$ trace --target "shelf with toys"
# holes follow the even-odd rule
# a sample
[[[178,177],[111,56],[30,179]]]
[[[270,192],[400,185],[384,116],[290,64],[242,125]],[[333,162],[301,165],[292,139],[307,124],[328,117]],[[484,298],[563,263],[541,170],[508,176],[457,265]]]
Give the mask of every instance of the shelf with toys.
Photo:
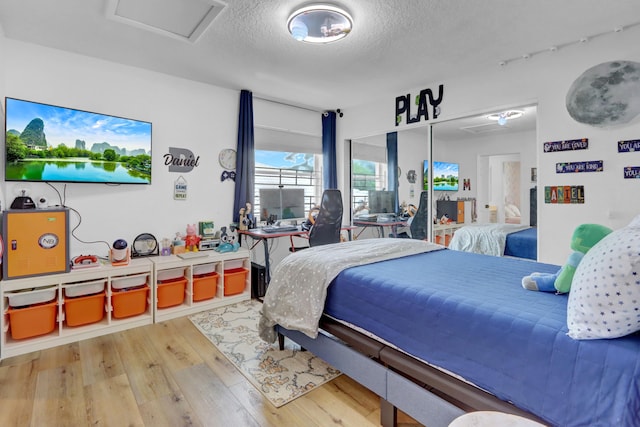
[[[153,323],[150,286],[153,275],[153,264],[147,259],[132,259],[125,265],[116,266],[109,263],[97,263],[91,268],[74,269],[65,273],[2,280],[0,284],[0,305],[3,314],[0,318],[1,341],[0,346],[0,358],[4,358]]]
[[[235,251],[219,252],[214,250],[195,252],[185,252],[186,257],[182,254],[155,257],[150,259],[154,265],[153,291],[154,299],[153,303],[154,317],[156,322],[190,314],[225,305],[231,304],[251,298],[250,270],[251,266],[249,250],[237,247]]]

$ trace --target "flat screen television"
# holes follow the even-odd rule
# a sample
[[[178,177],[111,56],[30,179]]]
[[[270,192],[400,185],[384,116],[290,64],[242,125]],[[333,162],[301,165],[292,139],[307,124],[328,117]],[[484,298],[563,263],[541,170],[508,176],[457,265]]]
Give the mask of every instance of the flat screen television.
[[[429,160],[424,160],[423,163],[423,190],[428,192],[429,188],[429,178],[428,174],[429,164]]]
[[[259,198],[260,220],[264,221],[270,218],[274,220],[299,219],[305,218],[305,201],[303,188],[284,188],[266,189],[264,188],[259,190]]]
[[[6,97],[5,102],[5,132],[6,136],[5,167],[5,181],[100,183],[111,184],[151,184],[151,166],[152,124],[148,122]]]
[[[391,191],[383,191],[369,190],[368,195],[368,205],[370,214],[375,214],[396,213],[395,192]]]
[[[458,183],[459,179],[459,166],[457,163],[453,163],[434,161],[433,164],[433,179],[434,191],[458,191],[459,187]]]

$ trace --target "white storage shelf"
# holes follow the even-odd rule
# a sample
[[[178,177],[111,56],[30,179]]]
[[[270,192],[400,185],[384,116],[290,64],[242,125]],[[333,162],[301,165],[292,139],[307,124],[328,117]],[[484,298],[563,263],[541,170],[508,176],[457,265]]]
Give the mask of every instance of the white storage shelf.
[[[201,252],[202,257],[183,259],[175,255],[161,256],[150,258],[154,264],[153,295],[153,303],[154,321],[158,322],[250,299],[251,295],[251,272],[250,252],[245,248],[241,248],[236,252],[219,253],[215,251],[205,251]],[[243,287],[240,292],[233,295],[225,295],[225,270],[242,268],[246,270]],[[201,297],[195,293],[194,284],[199,280],[206,279],[200,275],[214,271],[217,275],[217,282],[215,292],[212,298],[193,300]],[[175,286],[178,292],[184,283],[184,297],[172,291],[167,291],[170,296],[171,300],[167,301],[165,293],[161,296],[163,301],[159,301],[158,286]],[[158,283],[162,279],[169,280]],[[182,271],[182,276],[177,275]]]
[[[1,340],[0,345],[0,358],[5,358],[135,327],[153,323],[153,314],[151,296],[151,279],[153,275],[153,265],[148,259],[133,259],[128,265],[115,267],[105,263],[97,267],[75,270],[65,273],[6,280],[0,281],[0,301],[2,312],[0,319]],[[149,288],[146,298],[146,304],[140,303],[140,313],[125,317],[117,317],[114,312],[114,291],[110,285],[130,276],[140,276]],[[28,301],[37,304],[42,302],[36,299],[30,300],[30,296],[48,295],[52,290],[56,304],[54,320],[51,333],[32,335],[29,314],[23,321],[24,312],[17,312],[15,307],[10,306],[12,301],[14,305],[23,302],[26,295]],[[94,295],[102,290],[104,294],[103,318],[92,323],[76,322],[77,326],[68,326],[66,320],[67,308],[72,306],[73,302],[66,306],[65,296],[68,298]],[[12,332],[11,318],[19,319]],[[34,313],[39,313],[40,306],[30,306]],[[41,321],[38,314],[35,322]],[[100,313],[99,308],[95,308],[96,313]],[[19,328],[27,332],[17,332]],[[18,340],[12,337],[17,334]]]

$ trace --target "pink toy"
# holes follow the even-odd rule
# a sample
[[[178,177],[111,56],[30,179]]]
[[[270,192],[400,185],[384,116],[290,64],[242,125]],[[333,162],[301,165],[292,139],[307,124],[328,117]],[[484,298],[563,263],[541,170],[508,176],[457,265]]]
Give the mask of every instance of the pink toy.
[[[199,250],[198,246],[201,238],[196,232],[196,224],[187,224],[185,240],[185,247],[186,251],[191,251],[196,252]]]

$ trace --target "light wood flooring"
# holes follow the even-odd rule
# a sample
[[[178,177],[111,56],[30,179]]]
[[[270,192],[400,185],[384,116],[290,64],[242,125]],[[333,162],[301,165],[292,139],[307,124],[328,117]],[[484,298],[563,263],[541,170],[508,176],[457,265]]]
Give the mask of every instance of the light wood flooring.
[[[379,426],[379,400],[377,396],[344,375],[280,408],[273,407],[185,317],[163,322],[6,359],[0,362],[0,426],[40,427],[53,426],[172,426],[210,426],[233,427],[256,426],[327,426],[356,427]],[[420,425],[401,413],[399,426],[414,427]]]

